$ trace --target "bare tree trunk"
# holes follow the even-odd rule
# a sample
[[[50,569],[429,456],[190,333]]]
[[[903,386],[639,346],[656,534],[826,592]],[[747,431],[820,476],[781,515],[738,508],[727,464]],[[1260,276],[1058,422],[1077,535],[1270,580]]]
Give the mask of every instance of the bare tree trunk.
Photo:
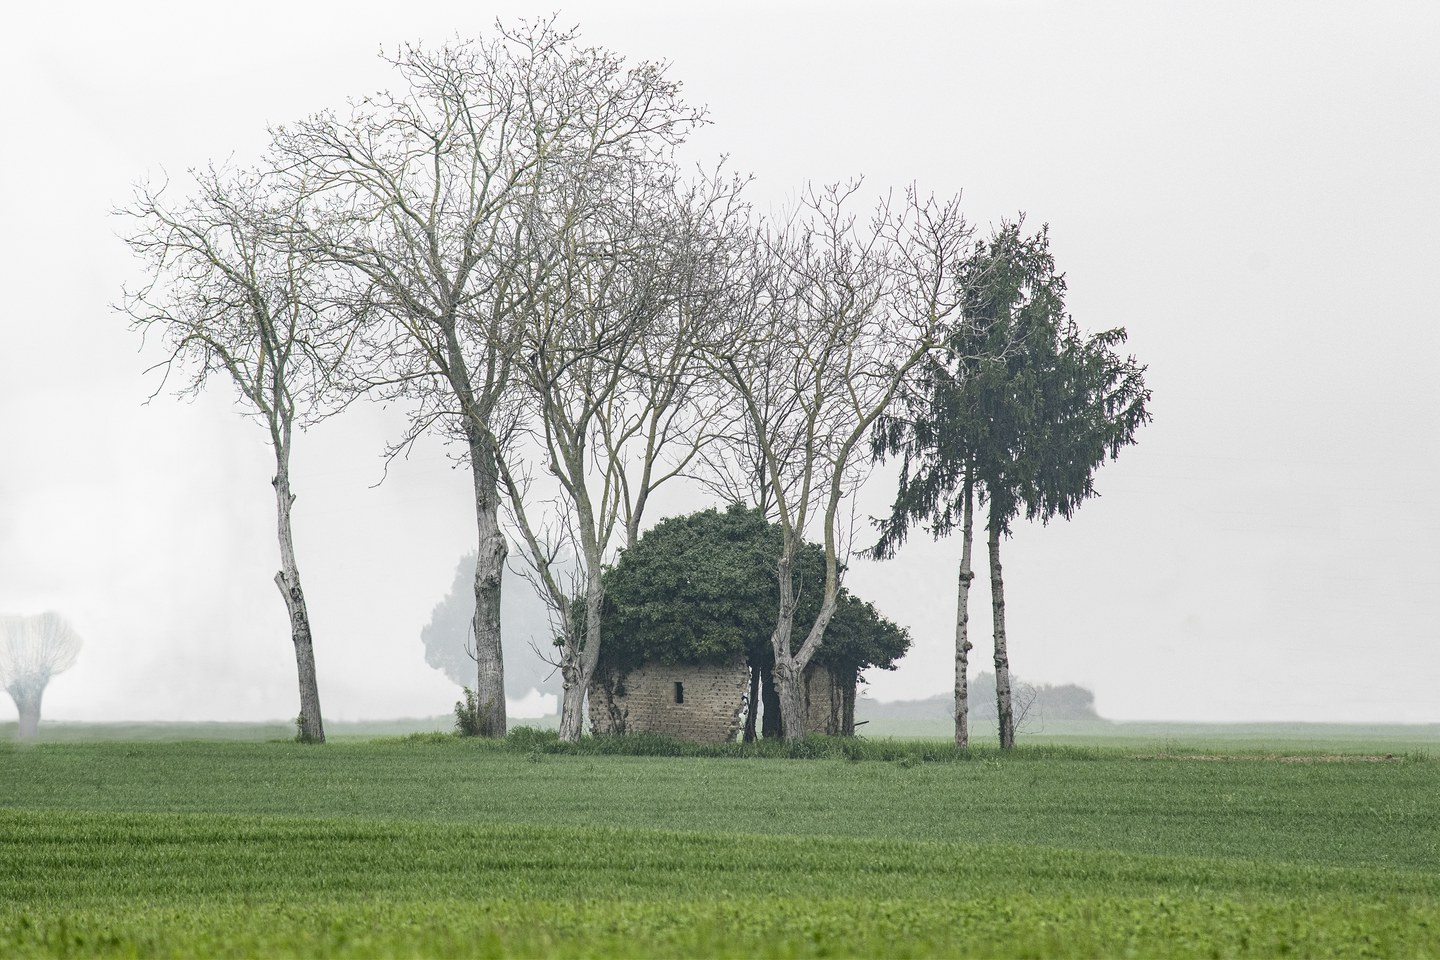
[[[14,689],[10,691],[16,705],[19,716],[17,738],[24,740],[33,739],[37,736],[41,710],[41,702],[43,695],[43,689],[32,692],[24,691],[17,693]]]
[[[559,729],[560,740],[571,742],[579,740],[583,733],[585,695],[590,680],[584,676],[583,666],[578,664],[562,671],[564,682]]]
[[[796,602],[791,574],[793,556],[796,549],[792,542],[792,535],[787,528],[782,553],[777,564],[777,575],[779,587],[779,605],[777,623],[771,637],[772,660],[769,679],[772,685],[778,723],[776,724],[779,736],[787,740],[803,738],[805,734],[804,695],[802,686],[803,668],[792,653],[791,640]]]
[[[831,593],[832,582],[827,576],[827,594],[798,654],[792,653],[791,640],[797,603],[791,578],[793,547],[788,544],[777,568],[780,590],[780,610],[777,626],[770,640],[775,662],[772,671],[780,716],[781,736],[787,740],[803,739],[808,733],[804,674],[836,608],[836,594]]]
[[[807,735],[803,682],[803,668],[798,665],[795,657],[781,657],[777,655],[774,671],[775,689],[780,718],[780,734],[784,740],[802,739]]]
[[[572,742],[579,740],[583,732],[585,698],[599,661],[601,622],[604,593],[598,545],[586,543],[587,561],[585,641],[567,653],[562,669],[564,684],[559,732],[561,740]]]
[[[809,732],[806,704],[805,671],[818,644],[807,642],[800,655],[792,655],[781,648],[781,629],[788,635],[793,621],[793,607],[789,616],[782,617],[780,626],[771,642],[775,652],[774,678],[781,719],[781,736],[788,740],[803,739]],[[810,633],[823,635],[836,607],[835,597],[831,596],[822,602],[820,611]]]
[[[275,446],[277,471],[272,483],[276,492],[278,535],[281,557],[281,570],[277,572],[274,579],[287,607],[296,659],[300,700],[300,712],[297,720],[298,740],[308,743],[324,743],[325,739],[313,648],[312,632],[295,554],[291,518],[291,510],[295,497],[290,488],[288,443],[280,443]]]
[[[1004,611],[1003,580],[999,549],[1000,535],[1000,524],[992,518],[988,528],[988,540],[994,640],[994,660],[1000,748],[1005,749],[1014,748],[1014,723]]]
[[[743,742],[750,743],[757,739],[757,732],[756,725],[759,708],[760,686],[760,672],[759,668],[752,666],[750,672],[749,694],[747,704],[747,713],[744,727]]]
[[[958,589],[955,640],[955,746],[962,751],[968,749],[969,739],[968,719],[969,707],[968,680],[968,653],[973,648],[968,638],[969,615],[968,606],[970,587],[974,577],[972,566],[973,520],[973,483],[967,471],[962,494],[964,498],[961,559],[958,576]]]
[[[476,603],[473,624],[477,670],[476,694],[478,718],[478,736],[503,739],[507,726],[500,614],[502,577],[508,547],[499,520],[498,472],[493,444],[474,423],[467,423],[467,428],[477,521],[478,545],[474,590]]]

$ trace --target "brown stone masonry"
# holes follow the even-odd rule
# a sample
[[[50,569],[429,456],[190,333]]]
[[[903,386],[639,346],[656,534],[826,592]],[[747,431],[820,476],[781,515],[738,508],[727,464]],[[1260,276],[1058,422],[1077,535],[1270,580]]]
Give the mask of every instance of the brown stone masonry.
[[[677,665],[647,664],[620,676],[596,677],[589,691],[589,716],[594,734],[651,733],[693,741],[734,741],[743,719],[750,671],[744,661],[729,665]]]

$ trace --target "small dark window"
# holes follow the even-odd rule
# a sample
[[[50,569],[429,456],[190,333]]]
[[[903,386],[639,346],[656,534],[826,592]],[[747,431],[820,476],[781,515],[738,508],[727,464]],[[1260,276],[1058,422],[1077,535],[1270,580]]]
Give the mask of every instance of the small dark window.
[[[684,704],[684,686],[682,682],[674,682],[674,695],[676,704]]]

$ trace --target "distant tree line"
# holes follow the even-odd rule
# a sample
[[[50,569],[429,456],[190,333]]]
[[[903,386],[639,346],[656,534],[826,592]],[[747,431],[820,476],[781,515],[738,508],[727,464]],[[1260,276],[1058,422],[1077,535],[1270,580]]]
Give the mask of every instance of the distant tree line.
[[[1017,680],[1013,684],[1014,713],[1017,730],[1027,725],[1033,729],[1040,728],[1048,721],[1079,721],[1100,719],[1094,705],[1094,693],[1087,688],[1074,684],[1032,684]],[[971,684],[970,719],[989,722],[998,722],[995,673],[988,671],[979,671]]]
[[[1002,746],[1014,741],[998,546],[1015,518],[1067,517],[1093,490],[1093,469],[1127,444],[1146,417],[1142,367],[1115,352],[1124,331],[1085,336],[1068,317],[1045,231],[1026,237],[1017,220],[978,240],[955,199],[932,198],[914,187],[865,200],[860,182],[802,186],[787,209],[763,217],[746,201],[747,179],[715,169],[682,170],[675,151],[706,118],[659,63],[629,64],[548,20],[499,26],[485,39],[393,51],[393,89],[272,129],[268,151],[251,166],[202,168],[176,199],[163,184],[142,184],[125,210],[128,243],[145,264],[146,280],[122,301],[135,328],[158,334],[185,393],[223,377],[270,438],[280,564],[275,580],[289,617],[300,691],[299,738],[324,741],[310,623],[293,541],[290,466],[296,431],[365,398],[403,403],[411,422],[386,453],[393,456],[427,433],[451,441],[471,472],[476,528],[470,643],[478,734],[505,735],[505,569],[520,570],[547,606],[562,689],[560,736],[581,736],[585,693],[602,663],[639,635],[606,629],[607,618],[626,616],[624,568],[639,549],[657,490],[685,483],[745,508],[768,531],[751,544],[773,573],[742,647],[766,664],[784,737],[806,735],[802,675],[810,663],[842,649],[856,619],[877,616],[842,589],[846,557],[862,545],[850,499],[878,458],[900,458],[900,488],[875,553],[889,554],[918,522],[937,535],[962,525],[961,613],[957,626],[957,744],[964,747],[966,620],[973,500],[986,506]],[[683,557],[672,576],[710,576],[697,558]]]
[[[1076,684],[1031,684],[1012,677],[1012,691],[1017,728],[1042,729],[1047,721],[1080,721],[1101,719],[1095,708],[1093,691]],[[926,721],[953,715],[953,700],[948,694],[917,700],[867,705],[864,711],[868,717]],[[995,674],[989,671],[979,671],[970,682],[969,720],[995,724],[998,720]]]

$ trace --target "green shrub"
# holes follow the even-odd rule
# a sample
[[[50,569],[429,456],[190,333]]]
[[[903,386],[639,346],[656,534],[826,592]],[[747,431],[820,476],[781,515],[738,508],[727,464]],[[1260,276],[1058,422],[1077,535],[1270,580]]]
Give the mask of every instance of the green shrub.
[[[479,736],[481,731],[479,705],[476,693],[468,687],[462,687],[464,700],[456,702],[454,709],[456,721],[456,731],[463,736]]]

